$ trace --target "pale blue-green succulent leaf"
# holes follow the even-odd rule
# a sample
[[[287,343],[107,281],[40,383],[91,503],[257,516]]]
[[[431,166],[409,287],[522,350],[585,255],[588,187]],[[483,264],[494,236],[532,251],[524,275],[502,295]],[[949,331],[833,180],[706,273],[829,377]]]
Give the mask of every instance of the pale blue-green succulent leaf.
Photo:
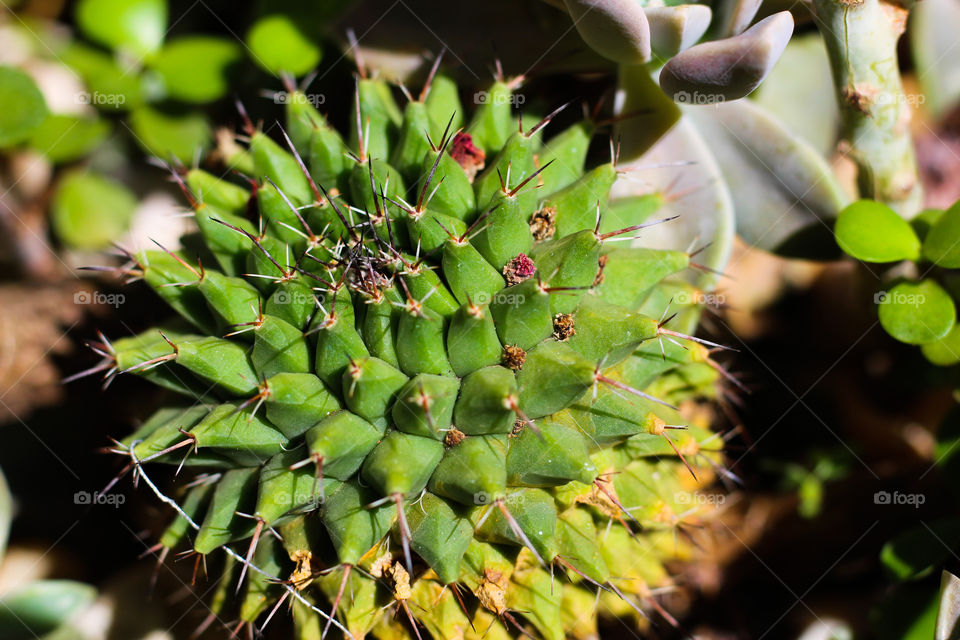
[[[937,617],[935,640],[960,640],[960,578],[945,570],[941,574],[940,606]]]
[[[825,159],[804,140],[792,134],[760,106],[750,101],[741,100],[708,107],[689,107],[685,110],[717,159],[734,200],[738,233],[750,244],[766,250],[787,252],[793,255],[806,253],[810,250],[803,246],[798,250],[786,243],[801,234],[821,236],[833,247],[831,222],[847,203],[847,198]]]
[[[655,144],[682,117],[678,106],[660,90],[655,79],[644,66],[620,65],[615,109],[618,114],[631,114],[614,127],[614,138],[618,141],[621,151],[621,159],[638,158]]]
[[[718,40],[701,43],[682,51],[665,64],[660,75],[660,84],[664,91],[676,101],[695,104],[707,101],[712,102],[737,99],[747,95],[757,88],[776,63],[792,35],[794,23],[791,13],[784,11],[765,18],[741,34]]]
[[[763,0],[717,0],[714,12],[716,16],[711,33],[714,38],[724,38],[740,34],[748,28],[755,18]]]
[[[593,49],[603,56],[618,63],[631,65],[642,64],[651,58],[651,41],[649,24],[641,4],[633,0],[563,0],[582,39]]]
[[[658,218],[680,216],[675,220],[645,228],[637,241],[638,246],[685,251],[710,244],[697,258],[698,262],[719,272],[725,268],[732,250],[735,233],[734,209],[732,197],[715,158],[706,143],[689,120],[683,119],[647,152],[640,155],[626,156],[621,152],[620,167],[624,172],[611,189],[611,200],[655,192],[671,195],[681,194],[655,214]],[[716,287],[718,276],[714,273],[688,270],[682,274],[698,288],[708,291]],[[694,313],[679,318],[678,330],[689,332],[696,327],[697,318]]]
[[[777,63],[760,86],[750,97],[755,100],[783,123],[790,131],[804,139],[825,157],[829,157],[836,147],[839,131],[839,111],[836,103],[827,53],[821,36],[817,32],[793,37]]]
[[[672,6],[648,7],[644,10],[649,24],[651,45],[654,55],[665,60],[696,44],[705,33],[710,24],[712,14],[709,6],[698,4],[683,4]]]

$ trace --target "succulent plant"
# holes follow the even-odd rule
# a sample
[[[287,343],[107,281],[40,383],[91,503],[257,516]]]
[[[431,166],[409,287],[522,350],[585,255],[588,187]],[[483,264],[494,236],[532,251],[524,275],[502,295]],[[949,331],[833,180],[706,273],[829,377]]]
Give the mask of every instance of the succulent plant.
[[[710,356],[715,345],[672,329],[671,311],[695,325],[700,295],[680,276],[695,265],[687,251],[633,247],[630,239],[648,226],[671,224],[654,218],[664,201],[655,196],[610,202],[608,196],[618,172],[616,160],[585,168],[594,125],[586,120],[541,140],[555,112],[533,124],[512,117],[511,96],[519,81],[498,76],[467,121],[454,83],[433,68],[421,94],[399,108],[386,82],[360,74],[349,132],[340,134],[300,91],[290,86],[282,145],[245,119],[246,147],[230,160],[252,177],[244,185],[196,168],[174,173],[193,207],[199,232],[199,263],[189,253],[154,250],[132,255],[130,274],[142,278],[181,318],[136,336],[98,344],[107,378],[129,371],[183,395],[187,402],[164,407],[115,447],[133,471],[178,512],[155,548],[161,557],[184,549],[206,559],[220,582],[202,630],[219,616],[262,628],[284,602],[292,605],[297,638],[318,638],[334,627],[349,635],[420,636],[422,626],[434,637],[514,637],[530,630],[546,638],[594,636],[599,613],[645,621],[645,607],[674,622],[655,597],[671,580],[663,561],[689,552],[677,533],[698,511],[692,492],[720,466],[722,439],[708,425],[676,410],[679,403],[713,396],[723,370]],[[144,464],[165,463],[192,471],[176,501],[162,494]]]

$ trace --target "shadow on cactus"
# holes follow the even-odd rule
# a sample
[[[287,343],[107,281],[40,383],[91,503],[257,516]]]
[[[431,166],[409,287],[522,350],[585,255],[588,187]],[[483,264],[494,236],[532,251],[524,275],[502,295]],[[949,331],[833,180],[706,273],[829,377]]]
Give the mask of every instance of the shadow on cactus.
[[[131,256],[129,275],[143,278],[182,318],[138,336],[97,344],[106,380],[129,371],[183,395],[184,403],[163,408],[113,449],[129,460],[126,468],[160,495],[146,464],[165,463],[177,471],[176,518],[154,549],[162,562],[172,551],[193,555],[219,583],[201,632],[216,621],[253,634],[291,604],[297,638],[318,638],[333,629],[358,639],[369,632],[406,637],[515,637],[532,633],[549,639],[596,634],[598,616],[628,617],[648,625],[646,610],[658,611],[655,624],[678,624],[656,599],[672,582],[665,561],[690,557],[689,531],[703,516],[694,490],[722,470],[722,437],[675,407],[715,396],[723,370],[710,356],[718,346],[670,329],[672,314],[699,312],[681,273],[695,265],[687,252],[631,247],[630,239],[655,221],[656,207],[625,209],[607,201],[618,172],[614,161],[585,169],[594,124],[584,121],[541,141],[554,113],[535,124],[518,124],[511,111],[514,82],[499,75],[467,121],[455,85],[434,67],[421,93],[400,110],[387,83],[359,74],[349,133],[339,134],[295,87],[289,87],[286,126],[272,128],[283,146],[244,117],[247,147],[230,162],[250,179],[243,185],[196,169],[173,172],[196,213],[201,257],[158,249]]]

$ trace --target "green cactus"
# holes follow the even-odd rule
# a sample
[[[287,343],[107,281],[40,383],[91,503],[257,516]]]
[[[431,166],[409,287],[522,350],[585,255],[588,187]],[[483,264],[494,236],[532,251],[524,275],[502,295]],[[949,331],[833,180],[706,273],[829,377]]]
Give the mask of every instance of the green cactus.
[[[298,638],[317,638],[333,627],[351,636],[419,637],[422,626],[434,637],[514,637],[532,632],[549,639],[596,634],[597,614],[607,611],[645,623],[644,607],[662,610],[652,591],[671,582],[663,561],[689,553],[674,533],[697,512],[691,494],[719,465],[721,441],[701,420],[689,422],[674,406],[714,394],[721,370],[705,345],[658,320],[667,310],[695,313],[698,297],[680,275],[691,265],[688,253],[618,244],[651,223],[656,206],[614,213],[607,196],[618,169],[612,162],[586,170],[590,123],[578,123],[543,142],[540,135],[551,116],[530,127],[513,119],[510,96],[517,83],[498,79],[459,132],[451,124],[464,110],[446,78],[430,74],[434,84],[400,110],[385,82],[363,76],[357,83],[351,131],[342,136],[297,91],[289,94],[283,146],[247,122],[249,145],[236,160],[253,167],[251,190],[195,168],[176,176],[193,207],[207,258],[195,265],[185,252],[144,251],[133,268],[182,318],[137,336],[100,344],[106,375],[134,372],[195,402],[163,408],[116,448],[154,489],[141,464],[168,463],[204,473],[179,500],[177,517],[159,541],[163,550],[188,549],[201,556],[224,550],[232,559],[221,580],[231,588],[215,598],[215,612],[238,611],[240,626],[262,621],[291,597]]]

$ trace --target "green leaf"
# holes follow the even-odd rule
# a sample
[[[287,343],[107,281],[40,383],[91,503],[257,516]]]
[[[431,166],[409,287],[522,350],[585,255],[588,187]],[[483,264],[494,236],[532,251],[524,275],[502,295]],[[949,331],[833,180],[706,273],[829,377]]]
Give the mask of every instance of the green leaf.
[[[110,132],[109,122],[93,117],[79,117],[68,115],[51,114],[34,133],[30,141],[31,147],[47,156],[49,160],[55,163],[69,162],[84,156],[100,144]]]
[[[960,200],[943,213],[932,226],[928,233],[923,246],[923,255],[927,259],[941,267],[950,268],[960,267]]]
[[[0,147],[9,147],[24,141],[40,126],[47,114],[47,107],[42,94],[30,76],[21,70],[9,67],[0,67]]]
[[[816,31],[793,37],[777,63],[760,86],[750,97],[755,100],[783,123],[787,129],[809,142],[822,155],[827,158],[833,153],[839,128],[839,113],[834,93],[827,51],[822,38]]]
[[[191,165],[198,150],[204,151],[210,146],[212,133],[209,124],[202,114],[191,112],[181,115],[169,114],[150,107],[140,107],[131,113],[130,122],[137,143],[148,153],[167,160],[172,156],[185,164]]]
[[[164,46],[154,60],[151,66],[162,78],[168,95],[175,99],[195,103],[204,103],[213,101],[225,95],[229,89],[229,69],[243,57],[242,51],[239,45],[233,41],[221,38],[201,36],[193,36],[181,38]]]
[[[91,104],[99,109],[108,110],[125,110],[134,108],[144,101],[144,92],[141,78],[136,69],[122,68],[113,57],[95,49],[78,43],[72,43],[60,56],[62,60],[79,74],[87,85],[88,90],[76,96],[77,102]]]
[[[920,242],[913,228],[891,208],[882,203],[871,200],[859,200],[849,205],[842,210],[836,222],[835,229],[836,240],[845,253],[865,262],[881,263],[918,259],[920,252]]]
[[[912,218],[909,223],[923,243],[925,241],[930,230],[937,221],[941,218],[944,213],[943,209],[927,209],[922,211]]]
[[[92,586],[65,580],[44,580],[30,583],[20,587],[0,598],[0,638],[34,638],[52,631],[66,622],[72,617],[90,606],[96,598],[97,592]]]
[[[887,571],[896,579],[901,581],[921,578],[929,574],[937,566],[952,556],[952,550],[960,541],[960,518],[948,518],[925,525],[919,525],[900,534],[887,542],[881,550],[880,559]]]
[[[66,174],[61,181],[54,196],[52,210],[52,224],[55,231],[64,242],[72,247],[84,249],[102,249],[128,229],[137,201],[135,196],[121,184],[96,174],[78,170]]]
[[[246,41],[251,50],[254,61],[267,71],[275,74],[282,71],[296,75],[303,75],[316,67],[321,58],[321,49],[289,16],[282,14],[272,14],[259,19],[251,28],[247,35]]]
[[[871,614],[875,635],[880,640],[929,640],[934,637],[939,600],[938,589],[928,584],[902,584],[874,608]]]
[[[881,324],[888,333],[899,341],[911,344],[924,344],[938,340],[946,336],[954,326],[956,314],[954,302],[943,288],[933,280],[926,279],[918,282],[901,282],[889,291],[878,294],[879,316]]]
[[[167,27],[167,5],[165,0],[81,0],[77,6],[76,17],[79,28],[89,38],[112,49],[121,49],[138,56],[146,56],[160,49]]]
[[[938,366],[950,366],[960,361],[960,324],[955,324],[953,328],[946,336],[936,341],[922,345],[921,350],[924,356],[931,363]]]

